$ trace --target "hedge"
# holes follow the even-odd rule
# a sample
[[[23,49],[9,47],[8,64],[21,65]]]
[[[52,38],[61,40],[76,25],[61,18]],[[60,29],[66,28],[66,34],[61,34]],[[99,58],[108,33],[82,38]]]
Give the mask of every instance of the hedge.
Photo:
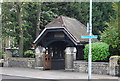
[[[107,57],[110,56],[109,49],[109,45],[103,42],[95,42],[97,43],[92,43],[92,61],[103,61],[109,58]],[[84,51],[85,55],[84,53],[84,59],[87,60],[88,60],[89,48],[89,44],[88,44],[86,45],[85,46]]]

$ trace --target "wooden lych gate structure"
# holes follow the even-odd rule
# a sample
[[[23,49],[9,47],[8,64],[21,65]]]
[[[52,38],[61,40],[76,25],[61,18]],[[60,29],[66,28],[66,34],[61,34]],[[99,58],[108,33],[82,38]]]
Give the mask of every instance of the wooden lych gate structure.
[[[47,69],[47,68],[50,69],[64,69],[68,66],[71,66],[69,62],[68,64],[67,62],[75,60],[83,60],[83,54],[84,56],[83,48],[84,50],[84,45],[88,43],[88,39],[82,39],[81,36],[86,35],[88,35],[86,28],[86,26],[82,24],[82,23],[77,20],[76,19],[63,16],[59,16],[59,17],[53,20],[53,21],[46,25],[44,29],[36,39],[34,42],[34,43],[37,49],[38,46],[45,48],[45,51],[42,56],[40,52],[40,54],[39,59],[43,59],[39,61],[41,62],[40,63],[39,66],[42,67],[42,66]],[[69,46],[73,51],[75,47],[76,50],[73,56],[73,60],[71,60],[71,57],[69,53],[67,55],[65,51]],[[98,41],[95,39],[93,39],[93,41]],[[67,52],[71,51],[72,50],[67,50]]]

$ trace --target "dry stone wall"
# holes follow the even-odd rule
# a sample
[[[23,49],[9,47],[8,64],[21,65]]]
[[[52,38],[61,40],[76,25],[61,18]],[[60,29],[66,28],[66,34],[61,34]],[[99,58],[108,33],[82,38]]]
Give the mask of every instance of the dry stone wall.
[[[8,61],[8,67],[16,67],[29,68],[34,68],[35,66],[35,58],[9,58]]]
[[[109,63],[105,62],[93,62],[92,65],[92,73],[97,74],[106,74],[104,75],[109,74]],[[88,71],[88,63],[83,61],[74,61],[74,70],[77,72],[87,73]]]

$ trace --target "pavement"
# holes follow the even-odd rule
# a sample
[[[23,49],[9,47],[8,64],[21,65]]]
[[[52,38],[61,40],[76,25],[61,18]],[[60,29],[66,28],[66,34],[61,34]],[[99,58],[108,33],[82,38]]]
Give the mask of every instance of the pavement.
[[[25,78],[41,79],[87,79],[88,78],[88,74],[86,73],[74,72],[70,72],[63,70],[43,70],[45,71],[36,69],[25,68],[21,68],[9,67],[0,67],[0,75],[5,76],[3,77],[8,76],[23,77],[23,78],[27,77]],[[118,77],[108,75],[104,75],[92,74],[92,79],[110,79],[108,80],[113,79],[118,79]]]
[[[34,78],[26,77],[16,76],[8,75],[0,75],[1,76],[2,76],[2,79],[32,79]]]

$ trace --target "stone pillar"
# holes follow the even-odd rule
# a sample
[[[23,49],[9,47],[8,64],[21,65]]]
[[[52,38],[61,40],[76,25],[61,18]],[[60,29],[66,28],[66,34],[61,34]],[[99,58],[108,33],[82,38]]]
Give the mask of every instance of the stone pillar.
[[[4,62],[4,67],[8,67],[9,66],[9,62],[8,64],[9,61],[9,57],[10,59],[12,57],[12,53],[11,50],[7,49],[5,49]]]
[[[43,67],[43,55],[45,52],[45,48],[38,46],[35,50],[36,63],[36,67]]]
[[[76,48],[74,47],[67,47],[65,50],[65,70],[68,70],[73,71],[74,70],[73,67],[73,61],[75,58],[73,57],[77,55],[73,55],[76,54]]]
[[[74,46],[73,49],[72,53],[74,58],[73,59],[73,60],[77,60],[76,59],[77,50]]]
[[[118,59],[120,59],[120,56],[111,56],[109,60],[109,74],[112,75],[118,75],[118,65],[119,67],[118,63]]]

